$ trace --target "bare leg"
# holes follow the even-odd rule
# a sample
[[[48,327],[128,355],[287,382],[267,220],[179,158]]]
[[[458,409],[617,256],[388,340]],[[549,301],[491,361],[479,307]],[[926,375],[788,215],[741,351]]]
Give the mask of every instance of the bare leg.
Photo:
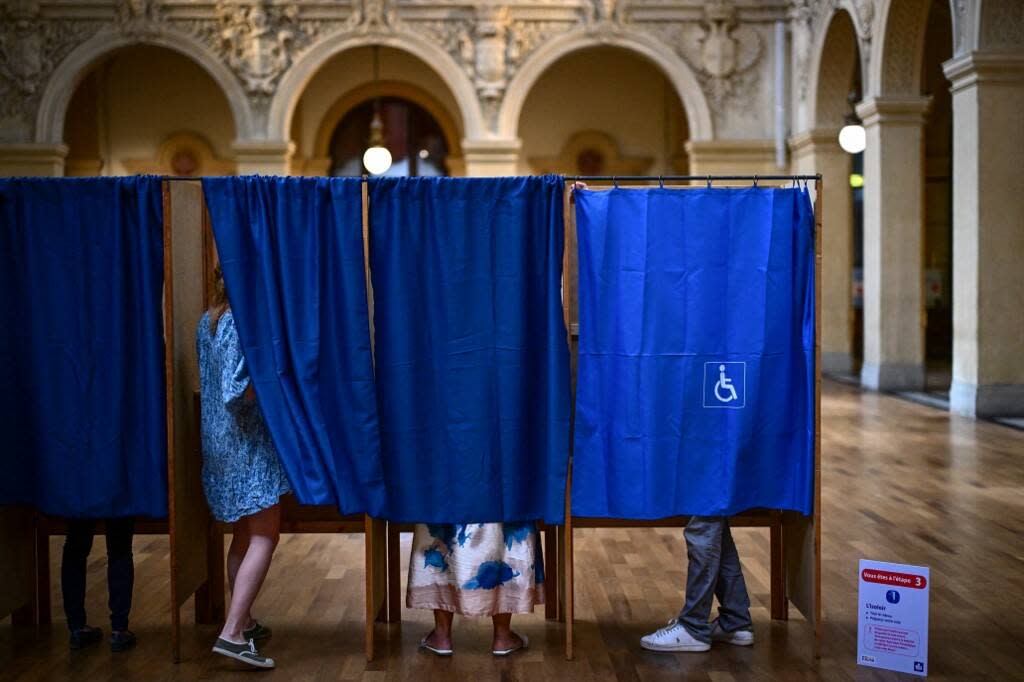
[[[435,618],[435,628],[426,636],[426,643],[432,647],[444,650],[452,648],[452,627],[454,614],[449,611],[435,609],[433,613]]]
[[[511,613],[495,614],[492,618],[494,631],[492,645],[492,650],[496,651],[519,648],[523,645],[523,640],[511,630]]]
[[[233,524],[232,537],[227,556],[227,575],[230,594],[234,595],[236,578],[240,566],[250,545],[250,538],[247,520],[242,519]],[[251,627],[253,620],[251,613],[247,613],[244,628]]]
[[[266,576],[279,537],[280,521],[280,509],[279,504],[240,520],[247,525],[249,536],[249,544],[244,556],[237,569],[227,619],[219,637],[234,643],[243,643],[242,630],[248,625],[249,613]]]

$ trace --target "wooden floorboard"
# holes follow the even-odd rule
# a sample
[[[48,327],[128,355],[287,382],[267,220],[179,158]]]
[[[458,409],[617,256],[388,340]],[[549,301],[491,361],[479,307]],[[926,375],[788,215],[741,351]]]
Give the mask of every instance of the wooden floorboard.
[[[498,661],[488,654],[489,628],[485,621],[457,621],[455,658],[442,661],[417,652],[416,643],[430,623],[430,614],[403,609],[401,626],[377,625],[382,641],[380,657],[367,666],[363,654],[363,538],[359,535],[285,535],[256,613],[276,630],[265,651],[279,660],[279,670],[258,676],[262,680],[648,680],[915,680],[855,666],[857,560],[864,558],[929,565],[932,577],[931,680],[1019,680],[1024,673],[1024,432],[958,417],[916,404],[826,381],[823,394],[823,585],[825,617],[823,659],[812,660],[808,626],[792,608],[790,622],[770,622],[768,529],[740,529],[736,534],[751,594],[758,642],[752,649],[716,648],[709,654],[658,655],[640,650],[638,638],[673,616],[681,604],[685,572],[684,546],[680,529],[583,529],[576,531],[577,660],[564,660],[563,624],[543,620],[543,609],[515,623],[534,643],[526,654]],[[170,664],[166,536],[136,538],[137,579],[132,627],[141,638],[138,650],[113,657],[105,647],[73,654],[67,651],[58,584],[53,584],[54,625],[20,629],[0,621],[0,678],[7,680],[203,680],[254,679],[208,652],[217,628],[191,625],[191,603],[186,605],[182,664]],[[99,537],[89,567],[89,610],[92,622],[107,629],[104,545]],[[52,573],[59,577],[60,538],[51,540]],[[402,557],[408,557],[410,535],[402,535]]]

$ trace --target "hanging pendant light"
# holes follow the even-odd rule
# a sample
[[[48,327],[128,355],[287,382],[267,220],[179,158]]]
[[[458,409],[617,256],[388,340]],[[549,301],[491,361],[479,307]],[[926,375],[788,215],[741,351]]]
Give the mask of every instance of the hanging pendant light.
[[[842,149],[849,154],[857,154],[863,152],[866,147],[866,132],[861,121],[857,115],[854,108],[854,104],[859,98],[854,90],[849,93],[848,101],[850,106],[850,113],[847,114],[844,121],[844,125],[841,129],[838,136],[838,141]]]
[[[370,174],[377,175],[385,173],[392,166],[392,156],[389,150],[384,146],[383,123],[380,113],[380,98],[374,100],[374,113],[370,126],[369,145],[363,155],[363,165]],[[379,47],[375,45],[373,49],[373,56],[374,84],[379,81]]]

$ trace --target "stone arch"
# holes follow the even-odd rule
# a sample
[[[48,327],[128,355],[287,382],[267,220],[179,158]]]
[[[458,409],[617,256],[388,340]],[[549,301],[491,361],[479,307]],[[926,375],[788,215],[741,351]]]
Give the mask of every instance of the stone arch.
[[[848,9],[840,8],[831,14],[816,38],[808,91],[810,96],[809,126],[811,130],[841,126],[847,107],[848,84],[860,60],[861,73],[863,74],[863,61],[855,15],[851,14]]]
[[[578,50],[599,46],[619,47],[641,55],[661,69],[678,94],[686,114],[691,140],[711,140],[714,134],[710,108],[702,90],[690,66],[670,48],[651,36],[628,29],[621,29],[613,33],[595,35],[581,28],[548,41],[536,50],[518,70],[507,88],[498,116],[497,132],[500,137],[513,138],[517,136],[520,116],[528,95],[535,84],[545,71],[563,57]]]
[[[876,10],[877,16],[866,79],[865,96],[896,95],[908,95],[915,96],[921,92],[921,75],[927,24],[932,0],[881,0]],[[954,51],[962,50],[970,38],[962,34],[966,27],[965,17],[973,8],[966,9],[964,14],[959,13],[956,0],[949,0],[953,25]]]
[[[35,138],[37,143],[54,144],[62,142],[67,109],[76,87],[92,66],[102,58],[120,49],[131,46],[146,45],[169,49],[192,60],[208,73],[224,94],[233,117],[236,136],[243,139],[250,137],[255,133],[254,116],[243,88],[230,70],[200,42],[192,36],[160,26],[159,31],[148,35],[130,36],[119,33],[114,29],[104,29],[74,49],[58,66],[48,81],[42,95],[36,119]]]
[[[467,74],[446,51],[417,34],[406,31],[384,33],[345,33],[328,36],[312,46],[294,63],[281,80],[270,106],[267,132],[269,139],[288,140],[295,108],[306,86],[315,74],[333,57],[353,48],[376,45],[395,49],[411,54],[432,68],[448,88],[458,107],[464,133],[467,138],[477,138],[486,136],[486,128],[474,87]]]

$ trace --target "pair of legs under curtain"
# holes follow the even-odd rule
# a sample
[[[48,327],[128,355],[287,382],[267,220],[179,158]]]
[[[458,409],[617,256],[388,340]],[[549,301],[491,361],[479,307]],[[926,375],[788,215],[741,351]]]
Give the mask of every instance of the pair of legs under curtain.
[[[87,562],[92,549],[96,519],[69,519],[61,563],[61,580],[63,604],[73,649],[100,641],[100,630],[88,627],[85,603]],[[131,607],[134,582],[134,568],[132,548],[135,521],[133,517],[105,519],[106,532],[108,600],[112,633],[112,647],[115,651],[130,647],[135,641],[128,631],[129,614]]]
[[[693,516],[685,529],[688,563],[685,604],[678,617],[670,620],[666,626],[642,638],[641,643],[644,648],[655,651],[672,652],[701,652],[710,650],[712,642],[722,642],[742,646],[753,645],[754,639],[749,609],[750,603],[737,550],[731,534],[727,516],[707,517]],[[719,617],[709,622],[713,599],[717,597],[719,604]]]
[[[535,605],[543,603],[543,560],[537,525],[533,522],[515,523],[437,524],[416,524],[409,567],[409,576],[406,602],[409,608],[432,609],[435,615],[435,629],[421,641],[421,647],[438,655],[447,656],[453,653],[451,628],[454,614],[477,617],[491,616],[494,624],[492,654],[503,656],[528,646],[528,638],[511,630],[512,613],[531,613]]]
[[[751,628],[750,603],[737,550],[726,517],[692,517],[684,531],[687,547],[688,567],[685,605],[677,618],[692,636],[699,641],[710,643],[716,623],[723,631],[730,633]],[[709,622],[713,597],[719,600],[719,615],[717,621]]]

